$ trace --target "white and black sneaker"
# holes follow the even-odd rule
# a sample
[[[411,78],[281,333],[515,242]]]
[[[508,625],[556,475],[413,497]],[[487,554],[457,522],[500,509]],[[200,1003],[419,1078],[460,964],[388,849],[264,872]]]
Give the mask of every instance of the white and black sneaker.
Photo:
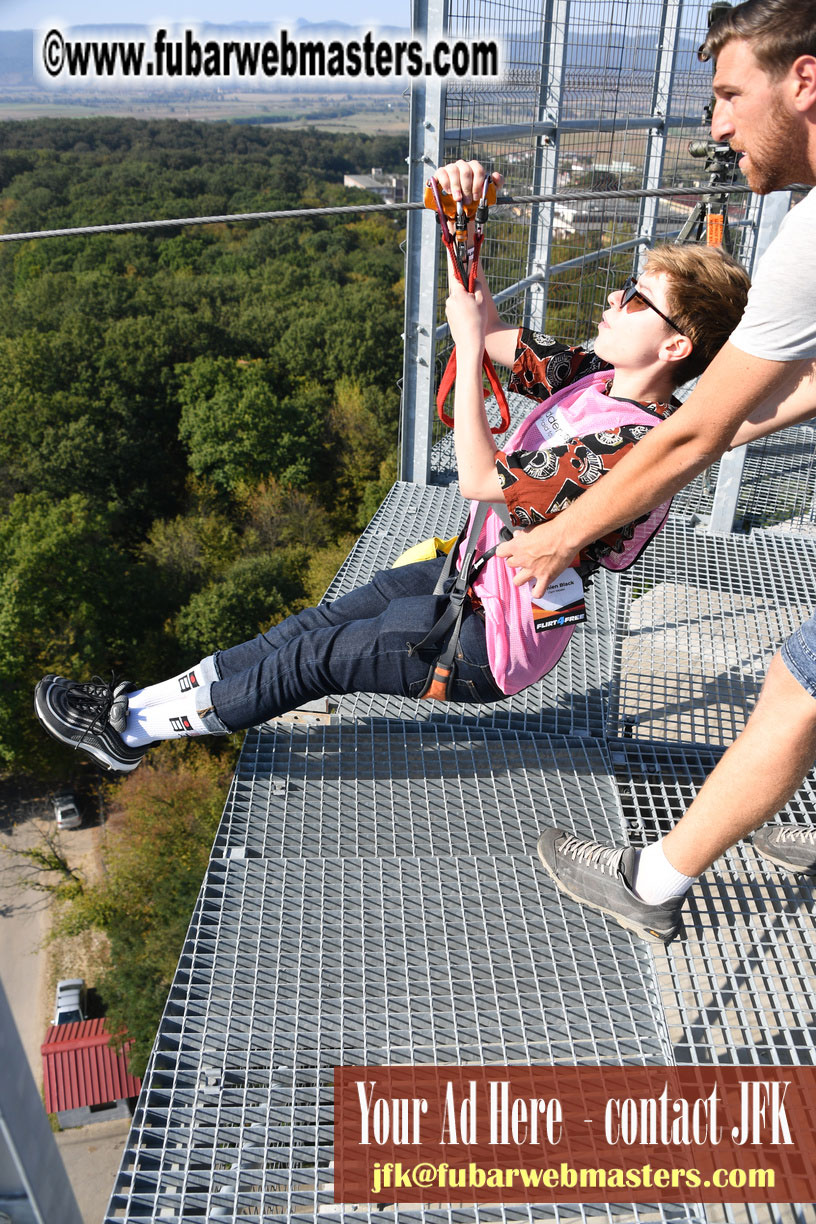
[[[52,674],[44,676],[35,689],[35,712],[40,723],[51,736],[65,744],[85,753],[105,770],[127,772],[137,768],[150,745],[133,748],[127,746],[121,737],[127,723],[128,707],[127,694],[135,687],[127,682],[107,684],[96,677],[89,683],[79,683]]]

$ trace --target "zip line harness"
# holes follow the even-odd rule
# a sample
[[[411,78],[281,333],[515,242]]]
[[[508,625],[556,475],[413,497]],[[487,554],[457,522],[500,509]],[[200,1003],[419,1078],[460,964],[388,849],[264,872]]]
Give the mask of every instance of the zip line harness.
[[[501,534],[503,540],[512,539],[512,522],[505,504],[479,502],[469,532],[466,524],[447,553],[446,560],[433,591],[434,596],[445,595],[445,587],[453,572],[457,553],[464,541],[464,554],[461,567],[447,596],[448,604],[444,612],[420,642],[408,645],[408,653],[412,656],[423,649],[440,645],[447,633],[451,631],[447,644],[431,666],[426,685],[419,698],[423,700],[448,701],[455,673],[456,655],[465,607],[472,583],[489,560],[494,556],[498,545],[477,557],[476,552],[481,531],[490,510],[498,514],[505,524]]]
[[[455,277],[465,290],[473,295],[477,282],[479,254],[484,238],[484,227],[488,219],[489,207],[496,202],[496,188],[490,177],[485,180],[479,201],[464,205],[447,193],[442,192],[436,178],[428,179],[424,197],[425,207],[435,210],[440,228],[440,236],[449,256]],[[486,350],[482,358],[483,369],[489,385],[485,390],[485,398],[492,392],[500,409],[501,423],[499,427],[491,427],[491,433],[498,434],[505,432],[510,426],[510,413],[504,390]],[[444,405],[456,378],[456,350],[454,346],[439,385],[436,400],[437,410],[441,421],[451,429],[454,424],[453,419],[446,413]],[[470,219],[474,220],[474,241],[472,251],[468,247],[467,225]],[[448,226],[448,218],[454,220],[455,230],[452,236]]]

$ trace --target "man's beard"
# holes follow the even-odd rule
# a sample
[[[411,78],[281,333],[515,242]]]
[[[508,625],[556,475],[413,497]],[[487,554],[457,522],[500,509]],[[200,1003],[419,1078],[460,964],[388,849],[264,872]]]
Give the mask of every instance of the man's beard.
[[[778,98],[774,98],[762,134],[752,141],[748,155],[749,163],[745,173],[749,185],[755,193],[763,195],[787,186],[795,182],[812,181],[813,176],[810,170],[807,153],[807,134],[803,125],[790,115]]]

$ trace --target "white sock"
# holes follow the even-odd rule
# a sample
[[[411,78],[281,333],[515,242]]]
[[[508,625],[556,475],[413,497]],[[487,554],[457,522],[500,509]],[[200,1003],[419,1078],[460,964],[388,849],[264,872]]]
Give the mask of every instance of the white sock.
[[[676,870],[665,856],[662,839],[649,845],[638,853],[634,878],[632,886],[637,896],[648,904],[657,904],[684,894],[695,881],[696,877],[689,877]]]
[[[169,679],[137,691],[129,696],[131,707],[135,699],[141,707],[146,707],[163,704],[183,696],[201,685],[215,681],[219,678],[213,656],[208,656],[195,666]]]
[[[158,740],[205,735],[209,733],[196,709],[197,691],[202,685],[218,678],[211,656],[193,668],[165,681],[128,694],[128,721],[122,737],[128,747],[139,747]]]

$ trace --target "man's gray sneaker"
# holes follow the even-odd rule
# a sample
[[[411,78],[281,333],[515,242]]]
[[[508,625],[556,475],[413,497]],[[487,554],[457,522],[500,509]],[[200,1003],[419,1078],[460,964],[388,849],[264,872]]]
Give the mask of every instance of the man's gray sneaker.
[[[667,942],[677,935],[681,927],[681,912],[685,897],[674,898],[659,904],[648,904],[637,897],[632,888],[636,859],[636,849],[611,847],[548,828],[541,836],[537,844],[539,858],[559,888],[572,899],[592,907],[614,918],[625,928],[645,938],[652,938]]]
[[[753,846],[759,855],[784,870],[794,873],[816,873],[816,827],[804,828],[794,825],[767,825],[757,831],[753,837]]]
[[[89,683],[79,683],[54,675],[46,675],[35,689],[35,713],[43,728],[57,740],[85,753],[104,769],[125,772],[136,769],[150,745],[136,748],[128,747],[121,738],[127,724],[128,707],[127,694],[133,687],[125,681],[113,686],[96,679]]]

